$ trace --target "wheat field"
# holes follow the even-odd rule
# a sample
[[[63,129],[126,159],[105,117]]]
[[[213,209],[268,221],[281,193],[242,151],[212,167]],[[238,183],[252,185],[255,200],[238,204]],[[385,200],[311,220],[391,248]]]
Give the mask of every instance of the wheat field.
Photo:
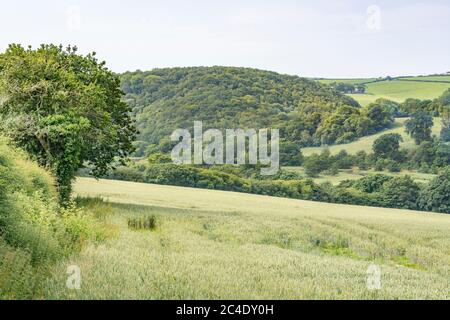
[[[450,219],[448,215],[401,210],[329,204],[239,193],[82,178],[78,178],[75,188],[79,196],[99,196],[110,202],[114,213],[107,219],[121,228],[118,236],[100,245],[90,245],[81,253],[54,268],[53,275],[46,283],[44,297],[54,299],[304,299],[450,299]],[[127,218],[153,214],[157,220],[157,230],[132,230],[127,227]],[[66,289],[66,268],[73,263],[81,268],[82,284],[80,290]],[[381,290],[369,290],[366,285],[368,268],[373,263],[381,269]]]

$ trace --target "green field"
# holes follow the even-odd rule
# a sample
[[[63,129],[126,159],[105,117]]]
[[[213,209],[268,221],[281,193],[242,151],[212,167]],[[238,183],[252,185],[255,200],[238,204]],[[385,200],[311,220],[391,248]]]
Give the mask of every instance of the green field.
[[[53,277],[47,281],[44,297],[48,298],[113,299],[308,299],[411,299],[450,298],[450,215],[322,203],[238,193],[136,183],[78,178],[75,188],[77,194],[84,196],[100,196],[111,201],[115,212],[109,219],[120,227],[120,236],[99,245],[90,245],[84,251],[58,266],[52,271]],[[155,214],[159,225],[155,231],[133,231],[126,226],[126,217]],[[81,268],[82,282],[81,290],[66,289],[66,270],[68,263],[77,265]],[[366,287],[367,269],[371,263],[381,267],[381,289],[373,291]]]
[[[336,154],[343,150],[350,154],[355,154],[359,151],[365,151],[368,153],[372,152],[372,146],[374,141],[379,137],[384,134],[393,133],[397,133],[401,135],[403,139],[401,146],[403,148],[410,149],[415,147],[414,140],[405,132],[404,123],[408,118],[398,118],[395,120],[395,124],[393,128],[385,130],[373,135],[367,136],[361,138],[356,141],[346,144],[333,145],[329,146],[313,147],[302,148],[303,155],[308,156],[314,153],[320,153],[323,149],[328,148],[331,154]],[[434,125],[432,129],[432,134],[438,136],[439,136],[441,130],[442,124],[440,118],[434,118]]]
[[[333,82],[342,82],[352,84],[366,83],[366,94],[348,94],[364,106],[380,98],[384,98],[398,102],[403,102],[406,98],[429,99],[433,99],[439,97],[446,89],[450,88],[450,76],[423,76],[421,77],[405,77],[395,78],[390,81],[375,81],[377,78],[334,79],[322,79],[317,81],[322,83],[329,84]]]
[[[406,80],[419,81],[442,82],[450,82],[450,75],[447,75],[443,76],[427,76],[409,77],[403,77],[400,79]]]

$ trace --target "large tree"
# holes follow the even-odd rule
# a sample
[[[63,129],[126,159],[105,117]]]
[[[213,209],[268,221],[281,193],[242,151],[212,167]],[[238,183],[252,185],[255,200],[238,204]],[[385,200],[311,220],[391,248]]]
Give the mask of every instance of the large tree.
[[[374,141],[372,148],[376,157],[379,158],[398,160],[399,156],[400,142],[404,141],[398,133],[391,133],[382,135]]]
[[[425,187],[421,194],[419,201],[422,210],[426,210],[433,211],[437,212],[450,213],[450,168],[448,168],[443,171]]]
[[[418,145],[424,141],[428,141],[431,140],[431,129],[433,125],[433,119],[428,113],[424,112],[414,112],[411,116],[405,123],[406,132],[413,138]]]
[[[56,176],[62,203],[70,198],[71,186],[76,171],[86,163],[92,166],[94,176],[99,177],[109,169],[114,160],[123,160],[133,150],[132,141],[135,135],[135,129],[130,116],[130,109],[121,99],[123,94],[121,90],[118,76],[106,68],[104,63],[97,60],[94,53],[86,55],[77,54],[77,47],[69,47],[65,49],[61,46],[43,45],[36,49],[28,48],[13,44],[0,56],[0,130],[28,152],[42,165],[51,170]]]

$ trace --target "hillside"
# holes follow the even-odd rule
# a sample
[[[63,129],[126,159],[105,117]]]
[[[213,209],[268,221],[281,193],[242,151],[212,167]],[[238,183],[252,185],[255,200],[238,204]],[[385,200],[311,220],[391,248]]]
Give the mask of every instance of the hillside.
[[[365,136],[353,142],[345,144],[339,144],[327,146],[315,147],[307,147],[302,149],[302,153],[306,156],[316,153],[320,153],[323,149],[328,149],[331,154],[336,154],[343,150],[350,154],[355,154],[359,151],[365,151],[371,154],[373,142],[382,135],[392,133],[397,133],[401,135],[403,140],[400,144],[402,148],[409,149],[416,147],[413,139],[405,131],[404,123],[408,118],[397,118],[393,127],[372,135]],[[432,128],[432,134],[438,136],[439,136],[442,126],[442,120],[439,118],[434,118],[434,124]]]
[[[302,145],[319,145],[323,139],[333,142],[344,137],[349,138],[348,131],[340,127],[340,132],[330,133],[328,126],[341,114],[360,118],[359,105],[353,100],[320,83],[295,76],[282,75],[272,72],[246,68],[224,67],[195,67],[191,68],[179,68],[157,69],[146,72],[128,72],[121,75],[122,88],[126,95],[125,100],[132,107],[140,133],[137,144],[141,155],[150,144],[164,145],[174,129],[181,128],[191,129],[195,120],[203,120],[205,128],[279,128],[285,140]]]
[[[450,245],[450,217],[446,215],[400,210],[328,204],[238,193],[113,181],[79,178],[75,188],[77,194],[85,196],[102,196],[114,203],[114,215],[109,218],[120,227],[120,237],[99,246],[91,246],[71,261],[83,270],[83,290],[66,290],[65,285],[65,264],[55,269],[47,285],[45,297],[58,299],[62,298],[95,299],[107,298],[118,299],[345,299],[428,299],[435,298],[448,299],[450,257],[448,249]],[[155,215],[158,223],[155,231],[135,231],[127,227],[127,218]],[[368,266],[373,263],[381,267],[381,290],[369,291],[366,284]]]

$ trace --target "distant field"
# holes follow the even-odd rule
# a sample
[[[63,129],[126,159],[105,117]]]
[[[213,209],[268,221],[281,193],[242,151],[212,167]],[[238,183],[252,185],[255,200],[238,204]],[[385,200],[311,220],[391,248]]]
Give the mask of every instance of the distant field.
[[[316,178],[312,179],[317,183],[329,182],[336,185],[345,180],[356,180],[368,175],[379,173],[386,175],[397,176],[402,176],[407,175],[411,176],[414,181],[424,183],[428,182],[434,178],[435,178],[435,174],[428,174],[410,171],[404,171],[397,173],[392,173],[384,171],[380,172],[355,169],[350,169],[346,170],[342,170],[336,175],[331,175],[321,174]],[[285,170],[299,173],[304,174],[304,167],[283,167]]]
[[[102,196],[114,203],[115,214],[109,219],[120,227],[120,236],[103,244],[89,247],[70,261],[56,267],[44,293],[45,298],[114,299],[342,299],[450,299],[450,219],[449,215],[380,208],[339,205],[238,193],[114,181],[79,178],[75,186],[76,193],[83,196]],[[127,228],[126,217],[155,214],[159,225],[156,231],[133,231]],[[67,263],[80,266],[82,278],[82,290],[69,290],[65,288]],[[381,269],[381,290],[367,290],[367,271],[370,264],[375,264]]]
[[[408,118],[397,118],[395,122],[394,128],[388,129],[373,135],[367,136],[361,138],[356,141],[346,144],[334,145],[330,146],[314,147],[303,148],[302,151],[303,155],[310,155],[314,153],[320,153],[323,149],[328,148],[332,154],[336,154],[343,150],[347,151],[350,154],[355,154],[359,151],[365,151],[368,153],[372,151],[372,146],[374,141],[379,137],[384,134],[391,133],[397,133],[401,135],[404,141],[401,143],[401,147],[409,149],[415,146],[413,139],[406,133],[404,127],[404,123]],[[440,118],[434,118],[434,125],[432,129],[432,134],[439,136],[442,125]]]
[[[426,76],[410,77],[400,78],[405,80],[409,80],[418,81],[416,80],[423,81],[431,81],[446,82],[450,82],[450,75],[446,76]]]
[[[318,81],[325,84],[329,84],[334,82],[338,82],[350,84],[357,84],[371,82],[377,80],[377,78],[354,78],[352,79],[320,79],[316,81]]]
[[[366,83],[366,94],[348,94],[353,98],[359,102],[363,106],[375,101],[379,98],[384,98],[399,102],[403,102],[406,98],[429,99],[433,99],[441,95],[446,89],[450,88],[450,76],[424,76],[422,77],[414,77],[396,78],[390,81],[380,81],[372,82],[378,79],[375,78],[343,79],[322,79],[317,81],[327,84],[334,82],[341,82],[355,84],[362,83]]]
[[[437,97],[441,94],[448,88],[450,88],[450,83],[441,83],[427,82],[409,81],[394,80],[392,81],[386,81],[367,84],[368,93],[382,97],[389,98],[401,102],[408,98],[427,99],[432,99]]]

